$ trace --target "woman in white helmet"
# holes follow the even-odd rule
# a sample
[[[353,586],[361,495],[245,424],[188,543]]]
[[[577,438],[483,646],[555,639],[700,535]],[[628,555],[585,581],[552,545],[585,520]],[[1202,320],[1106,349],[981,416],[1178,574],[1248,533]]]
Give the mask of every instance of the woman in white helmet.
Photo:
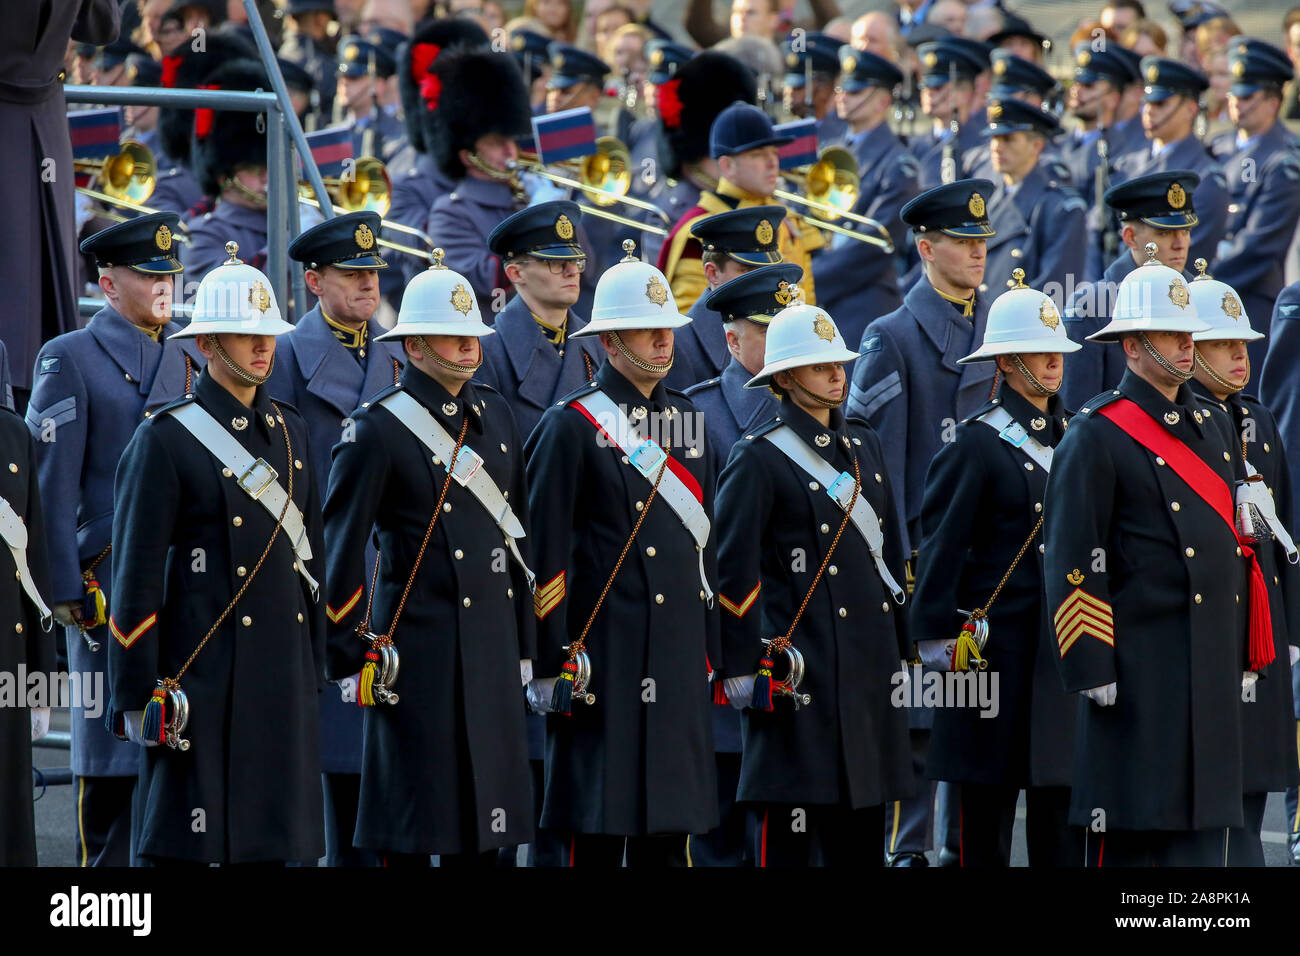
[[[355,845],[381,854],[385,865],[427,867],[436,853],[445,867],[491,867],[499,851],[532,841],[533,815],[521,687],[531,676],[534,636],[530,575],[523,554],[528,544],[523,449],[508,402],[496,390],[470,381],[482,363],[481,339],[494,331],[483,322],[468,279],[436,264],[406,286],[396,326],[376,339],[400,342],[407,363],[398,383],[370,397],[354,415],[355,431],[335,448],[324,511],[327,564],[328,677],[356,687],[356,701],[366,709]],[[374,537],[379,555],[373,577],[366,572],[366,545]]]
[[[958,363],[995,362],[1001,382],[990,401],[957,427],[929,466],[921,514],[922,540],[911,614],[912,634],[927,670],[974,670],[971,683],[984,682],[992,692],[990,706],[977,707],[978,695],[968,694],[963,707],[948,699],[937,710],[927,758],[928,777],[960,785],[960,865],[967,867],[1009,867],[1012,831],[1019,792],[1025,789],[1028,809],[1026,832],[1030,866],[1080,865],[1083,850],[1081,834],[1067,827],[1075,699],[1065,693],[1055,669],[1056,649],[1048,634],[1042,596],[1042,506],[1054,449],[1065,433],[1068,414],[1058,396],[1066,353],[1078,352],[1051,297],[1023,285],[1024,271],[1015,269],[1015,286],[992,302],[983,343]]]
[[[317,721],[323,659],[324,605],[315,599],[324,568],[319,491],[313,480],[305,423],[293,408],[270,399],[264,386],[272,370],[277,336],[287,332],[266,275],[235,258],[235,243],[228,243],[229,259],[202,279],[191,324],[172,336],[194,338],[208,363],[182,399],[145,418],[124,452],[117,471],[113,536],[115,568],[107,647],[113,731],[147,747],[140,764],[138,829],[133,834],[134,851],[156,864],[314,863],[324,851]]]
[[[776,418],[742,436],[721,476],[717,512],[725,697],[744,712],[744,745],[737,802],[749,805],[757,866],[859,866],[883,864],[884,803],[910,795],[913,788],[906,712],[891,702],[891,682],[909,654],[901,538],[880,445],[871,427],[840,412],[849,389],[844,364],[856,359],[826,311],[798,303],[775,315],[767,332],[764,367],[746,387],[772,389],[781,399]]]
[[[1200,274],[1188,285],[1199,318],[1210,325],[1209,331],[1194,333],[1194,392],[1216,403],[1232,417],[1248,473],[1262,479],[1237,486],[1238,505],[1253,504],[1250,521],[1268,526],[1252,530],[1261,540],[1256,550],[1268,591],[1275,657],[1268,680],[1258,681],[1247,692],[1243,709],[1243,753],[1244,827],[1230,830],[1227,865],[1265,865],[1260,835],[1268,792],[1280,792],[1300,782],[1297,757],[1293,687],[1285,669],[1300,657],[1300,561],[1289,533],[1295,526],[1294,493],[1283,442],[1274,416],[1267,406],[1242,391],[1250,380],[1251,365],[1246,344],[1265,337],[1253,329],[1240,297],[1233,288],[1206,275],[1204,258],[1194,263]]]

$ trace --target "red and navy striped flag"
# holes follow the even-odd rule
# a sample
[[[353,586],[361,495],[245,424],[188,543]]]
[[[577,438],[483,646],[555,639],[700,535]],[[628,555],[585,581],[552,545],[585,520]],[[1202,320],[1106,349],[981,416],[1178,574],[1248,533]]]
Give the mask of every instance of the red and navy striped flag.
[[[534,116],[532,120],[533,132],[539,158],[545,165],[594,154],[596,150],[596,136],[593,116],[589,108],[582,107],[547,115]]]
[[[774,131],[779,135],[795,137],[792,142],[779,148],[779,166],[783,171],[809,165],[817,161],[818,151],[818,144],[815,119],[808,118],[774,126]]]
[[[348,126],[340,125],[309,133],[306,137],[312,156],[323,178],[336,178],[344,175],[346,162],[355,158],[351,131]]]
[[[119,153],[119,143],[123,126],[121,109],[117,106],[112,108],[78,111],[68,113],[73,159],[100,159]]]

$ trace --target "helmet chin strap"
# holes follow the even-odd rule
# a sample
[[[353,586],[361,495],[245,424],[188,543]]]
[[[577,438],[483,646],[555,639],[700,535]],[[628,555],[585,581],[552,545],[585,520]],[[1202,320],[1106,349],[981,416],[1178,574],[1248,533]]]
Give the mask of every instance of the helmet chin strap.
[[[274,353],[266,374],[261,376],[256,375],[246,370],[232,359],[221,344],[216,334],[212,333],[207,336],[210,345],[229,370],[241,381],[247,385],[255,387],[260,386],[269,380],[274,364]]]
[[[821,407],[829,409],[839,408],[844,402],[843,398],[832,400],[814,392],[805,387],[798,379],[794,372],[790,371],[791,380],[797,390],[809,399]]]
[[[1232,384],[1222,377],[1202,356],[1198,348],[1194,348],[1194,365],[1201,368],[1214,383],[1230,395],[1240,391],[1249,383],[1249,372],[1244,381],[1239,385]]]
[[[482,351],[480,347],[480,360],[472,366],[450,362],[443,358],[430,347],[423,336],[417,336],[416,340],[419,348],[424,356],[436,365],[448,371],[460,373],[477,371],[482,366]]]
[[[1189,370],[1185,372],[1172,364],[1151,344],[1145,333],[1140,333],[1139,338],[1146,351],[1163,369],[1182,382],[1186,382],[1194,378],[1194,371]]]
[[[1012,354],[1011,359],[1015,367],[1021,375],[1025,378],[1029,385],[1041,395],[1048,397],[1057,394],[1059,388],[1050,389],[1042,384],[1029,370],[1024,364],[1018,354]]]
[[[675,348],[672,357],[665,363],[657,364],[646,361],[631,351],[623,342],[618,332],[611,332],[610,336],[620,354],[640,370],[654,374],[665,374],[672,368],[675,357]]]

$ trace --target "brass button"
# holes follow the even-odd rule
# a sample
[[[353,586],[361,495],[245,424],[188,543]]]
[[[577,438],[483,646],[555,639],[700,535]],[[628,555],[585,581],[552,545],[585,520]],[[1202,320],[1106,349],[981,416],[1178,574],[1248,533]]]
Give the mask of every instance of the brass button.
[[[655,594],[655,600],[656,604],[662,605],[665,601],[663,594]]]
[[[1195,554],[1195,550],[1191,547],[1187,547],[1184,552],[1187,558],[1192,558]]]
[[[231,469],[227,468],[222,468],[222,476],[228,478],[233,477],[233,473]]]
[[[459,560],[463,558],[463,550],[459,549],[455,549],[454,554],[455,558]]]
[[[1040,554],[1045,554],[1045,544],[1039,544],[1038,549]]]
[[[1042,506],[1041,502],[1035,502],[1034,509],[1035,513],[1040,513],[1042,510]]]
[[[15,573],[15,579],[17,580],[21,580],[21,571],[16,570]]]
[[[246,576],[246,567],[242,566],[238,566],[236,570],[237,576],[242,577]]]
[[[252,622],[251,616],[244,615],[242,619],[242,624],[245,626],[250,626]]]
[[[23,633],[23,624],[20,622],[15,624],[14,628],[16,633],[20,634]]]
[[[1270,446],[1268,442],[1264,442],[1263,444],[1263,448],[1266,453],[1270,451]]]
[[[449,512],[452,510],[452,506],[450,502],[444,502],[443,507],[444,512]]]
[[[242,517],[237,515],[232,518],[232,524],[236,527],[242,526],[243,521]]]
[[[656,550],[654,546],[648,546],[645,552],[647,556],[652,557],[656,556]]]
[[[621,464],[630,464],[630,459],[626,456],[621,456]]]
[[[1202,603],[1203,599],[1201,593],[1196,593],[1194,596],[1194,602],[1198,605]]]
[[[837,566],[831,565],[828,569],[828,573],[833,576],[837,575],[838,571]]]
[[[1243,556],[1242,548],[1238,547],[1236,549],[1236,556],[1240,557]]]
[[[501,443],[499,447],[502,453],[507,453],[508,449],[506,443]]]
[[[644,503],[641,501],[637,501],[635,504],[635,510],[639,512],[644,509]]]
[[[1027,471],[1034,471],[1034,464],[1027,462],[1023,465]]]
[[[11,473],[17,473],[19,469],[17,463],[9,463],[9,469]]]
[[[881,475],[875,472],[874,477],[877,483],[882,483],[883,480]]]
[[[882,602],[882,612],[889,613],[890,607],[888,602]]]
[[[1224,452],[1223,457],[1225,461],[1230,461],[1230,455],[1228,452]]]
[[[301,612],[297,612],[297,620],[300,624],[304,622],[304,616]]]
[[[129,373],[124,373],[124,377],[127,382],[132,382],[134,381],[132,377]]]
[[[144,414],[144,418],[148,419],[152,417],[152,412],[150,411],[145,411]]]
[[[513,588],[511,587],[507,589],[507,597],[512,599],[513,597]]]
[[[809,483],[809,489],[815,492],[820,490],[819,484],[815,481]]]
[[[467,608],[471,606],[471,600],[468,596],[463,599],[463,606]]]
[[[1172,510],[1176,512],[1180,510],[1180,505],[1178,501],[1172,501],[1170,506]]]
[[[301,460],[295,459],[294,464],[295,469],[299,469],[303,468]]]
[[[1157,455],[1155,461],[1158,466],[1164,466],[1165,462],[1163,458]]]
[[[705,593],[702,589],[699,593],[699,599],[702,601],[706,600],[706,595]]]
[[[838,611],[840,618],[847,618],[847,612],[846,608],[842,607]]]
[[[829,525],[824,523],[820,525],[820,531],[823,533],[829,533]]]

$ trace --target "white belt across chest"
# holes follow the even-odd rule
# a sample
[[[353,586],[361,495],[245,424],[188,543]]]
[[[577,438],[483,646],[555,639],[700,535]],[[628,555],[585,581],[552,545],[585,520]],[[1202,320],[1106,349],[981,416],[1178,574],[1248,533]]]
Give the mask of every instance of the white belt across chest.
[[[386,408],[423,444],[442,462],[447,463],[453,478],[476,498],[501,531],[511,555],[525,574],[530,590],[535,590],[535,574],[527,567],[515,541],[525,537],[524,527],[483,465],[483,458],[466,445],[462,446],[453,467],[450,462],[457,442],[438,422],[428,410],[405,391],[398,390],[377,402]]]
[[[181,424],[227,469],[235,476],[239,487],[279,522],[297,558],[297,570],[309,587],[314,600],[318,597],[319,585],[306,566],[312,553],[301,512],[278,482],[278,472],[262,458],[256,458],[208,412],[196,403],[192,402],[169,410],[169,414]]]
[[[780,425],[762,435],[789,459],[809,475],[818,480],[831,499],[844,511],[852,500],[855,480],[852,474],[838,471],[814,450],[787,425]],[[867,543],[878,573],[898,604],[904,603],[906,594],[893,577],[883,557],[884,536],[878,517],[864,495],[859,493],[850,514],[851,523]]]
[[[41,614],[41,624],[44,631],[51,630],[53,620],[52,613],[41,597],[30,574],[26,557],[26,551],[29,538],[27,528],[8,500],[0,496],[0,533],[14,560],[23,591]]]
[[[585,414],[625,456],[629,464],[652,487],[658,479],[658,497],[665,501],[677,516],[694,541],[697,549],[700,581],[708,607],[712,608],[714,595],[708,581],[704,565],[704,550],[707,544],[711,525],[700,498],[686,485],[673,466],[679,465],[655,440],[638,438],[629,420],[620,407],[602,391],[598,390],[584,395],[571,403]]]
[[[1049,473],[1055,449],[1038,441],[1001,405],[980,416],[978,420],[998,432],[1000,438],[1012,445]]]

